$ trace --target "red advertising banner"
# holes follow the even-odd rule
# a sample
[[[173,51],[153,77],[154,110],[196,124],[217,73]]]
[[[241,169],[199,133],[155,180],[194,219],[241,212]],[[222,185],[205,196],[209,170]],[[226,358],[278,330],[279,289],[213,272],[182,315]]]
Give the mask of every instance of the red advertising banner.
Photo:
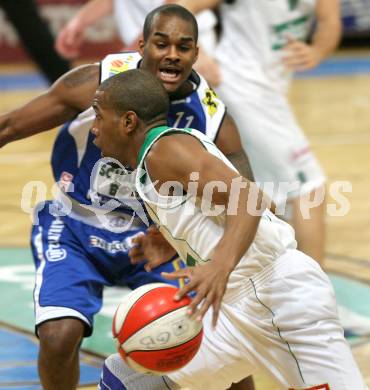
[[[81,55],[81,59],[90,59],[101,58],[107,53],[119,51],[122,46],[117,36],[116,31],[115,22],[112,17],[105,18],[95,26],[86,30],[86,43],[82,46]],[[42,16],[48,23],[53,34],[56,35],[62,26],[71,19],[71,18],[79,8],[87,0],[35,0]],[[11,23],[7,20],[5,12],[0,8],[0,63],[29,61],[28,55],[24,50],[16,32]]]

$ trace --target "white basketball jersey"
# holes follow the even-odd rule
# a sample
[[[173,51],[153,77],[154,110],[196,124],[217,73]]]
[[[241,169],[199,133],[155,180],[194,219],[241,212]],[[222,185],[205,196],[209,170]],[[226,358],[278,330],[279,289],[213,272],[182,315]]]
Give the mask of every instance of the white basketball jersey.
[[[145,18],[148,13],[155,8],[162,5],[165,1],[163,0],[114,0],[114,13],[121,40],[127,45],[131,44],[141,35],[143,28]]]
[[[237,0],[230,4],[223,4],[221,8],[221,15],[223,26],[223,33],[215,55],[222,67],[225,77],[234,74],[242,84],[243,79],[255,83],[256,87],[271,88],[281,91],[286,91],[291,74],[281,65],[282,49],[286,44],[289,36],[299,40],[305,40],[312,26],[315,12],[316,0]],[[246,94],[254,91],[245,89]]]
[[[224,231],[226,211],[213,212],[201,199],[191,195],[190,189],[184,189],[187,195],[172,196],[168,197],[160,195],[156,190],[150,178],[145,169],[145,158],[152,145],[164,134],[181,132],[197,138],[209,152],[220,159],[231,168],[235,169],[226,158],[208,138],[198,131],[193,129],[175,129],[164,126],[153,129],[149,132],[141,149],[138,161],[140,161],[136,178],[136,187],[140,196],[144,201],[148,212],[154,222],[158,224],[161,232],[177,251],[182,259],[186,261],[188,265],[203,264],[209,261],[212,257],[213,250],[223,235]],[[245,281],[246,276],[251,276],[273,262],[289,248],[296,248],[293,230],[288,224],[277,218],[269,211],[264,211],[254,241],[232,273],[229,280],[228,289],[238,288],[239,282]]]

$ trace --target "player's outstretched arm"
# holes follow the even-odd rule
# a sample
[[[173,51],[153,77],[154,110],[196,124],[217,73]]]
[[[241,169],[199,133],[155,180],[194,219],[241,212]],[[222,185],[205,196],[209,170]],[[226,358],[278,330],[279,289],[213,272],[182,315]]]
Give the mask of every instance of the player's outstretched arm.
[[[72,119],[79,113],[89,107],[99,82],[99,65],[85,65],[70,71],[55,82],[46,92],[35,98],[23,106],[10,112],[0,116],[0,148],[10,142],[28,137],[33,135],[53,128],[62,124],[67,121]]]
[[[249,203],[255,203],[248,209],[264,210],[266,206],[263,197],[263,193],[257,188],[255,184],[242,177],[222,161],[205,150],[199,141],[189,135],[177,134],[161,138],[153,147],[146,158],[148,173],[154,183],[158,179],[158,191],[162,184],[171,181],[180,183],[185,191],[187,191],[191,173],[198,173],[199,177],[196,195],[207,201],[226,210],[226,222],[224,234],[215,249],[211,261],[199,267],[191,267],[165,276],[174,279],[184,277],[189,279],[189,284],[180,290],[179,298],[191,291],[196,291],[196,295],[190,306],[190,310],[200,320],[212,304],[214,311],[213,323],[216,324],[221,303],[230,274],[250,246],[255,236],[260,218],[261,212],[249,213],[247,207]],[[203,301],[199,309],[196,307]],[[168,165],[169,160],[174,162]]]
[[[58,34],[55,44],[55,48],[59,54],[68,59],[73,59],[78,57],[84,38],[84,33],[89,26],[93,25],[105,16],[112,13],[113,7],[112,0],[91,0],[82,6],[76,14],[61,30]]]
[[[247,155],[243,149],[241,142],[240,136],[236,125],[231,115],[227,113],[222,124],[216,139],[215,144],[235,167],[241,175],[251,181],[254,181],[254,178],[251,166]]]

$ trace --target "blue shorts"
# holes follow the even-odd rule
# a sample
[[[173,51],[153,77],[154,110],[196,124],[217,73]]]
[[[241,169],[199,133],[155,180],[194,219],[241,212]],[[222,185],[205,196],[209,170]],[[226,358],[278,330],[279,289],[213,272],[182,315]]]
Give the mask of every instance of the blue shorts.
[[[133,289],[145,284],[159,282],[170,283],[178,285],[178,281],[169,281],[160,276],[161,271],[171,272],[185,266],[181,260],[177,259],[164,264],[150,272],[146,272],[142,264],[135,266],[131,265],[128,252],[132,246],[132,239],[138,234],[143,232],[146,228],[137,228],[121,233],[116,233],[90,225],[67,216],[61,217],[55,217],[49,213],[49,206],[50,202],[46,202],[45,206],[38,214],[38,225],[33,226],[31,243],[36,270],[36,276],[34,294],[36,321],[36,327],[42,323],[51,319],[71,317],[81,319],[86,325],[85,337],[91,335],[93,326],[93,317],[101,309],[103,286],[123,285]]]

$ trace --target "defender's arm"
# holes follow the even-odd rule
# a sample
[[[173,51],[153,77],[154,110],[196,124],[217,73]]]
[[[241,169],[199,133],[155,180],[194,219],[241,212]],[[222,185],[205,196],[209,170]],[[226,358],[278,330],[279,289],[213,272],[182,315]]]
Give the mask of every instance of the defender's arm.
[[[55,82],[46,92],[35,98],[23,106],[10,112],[0,116],[0,148],[10,142],[28,137],[33,135],[53,128],[67,121],[72,119],[79,113],[89,107],[99,82],[99,65],[85,65],[70,71]]]

